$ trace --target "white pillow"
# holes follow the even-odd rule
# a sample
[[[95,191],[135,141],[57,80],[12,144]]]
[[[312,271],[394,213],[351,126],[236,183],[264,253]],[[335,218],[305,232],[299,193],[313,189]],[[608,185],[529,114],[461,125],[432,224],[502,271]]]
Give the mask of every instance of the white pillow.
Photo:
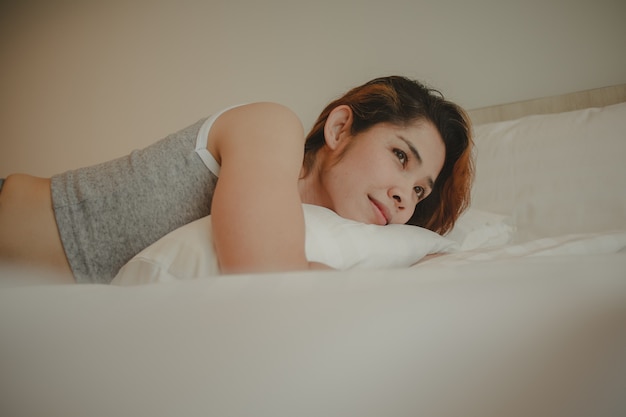
[[[470,208],[461,215],[457,221],[454,227],[445,237],[458,243],[461,251],[475,250],[481,248],[491,248],[505,245],[512,240],[514,229],[510,224],[511,221],[509,217],[473,208]]]
[[[458,247],[457,243],[426,229],[407,225],[367,225],[343,218],[327,208],[303,204],[306,229],[305,251],[309,261],[322,263],[336,269],[363,268],[373,269],[407,267],[417,262],[428,254],[454,251]],[[152,282],[163,282],[219,275],[220,271],[213,244],[212,237],[211,218],[207,216],[171,232],[138,254],[124,266],[113,280],[111,284],[124,285],[134,285]]]
[[[626,102],[601,108],[593,108],[563,113],[529,116],[515,120],[475,126],[476,158],[476,179],[472,194],[472,207],[510,217],[516,229],[514,241],[521,242],[567,234],[603,232],[626,227],[626,162]]]

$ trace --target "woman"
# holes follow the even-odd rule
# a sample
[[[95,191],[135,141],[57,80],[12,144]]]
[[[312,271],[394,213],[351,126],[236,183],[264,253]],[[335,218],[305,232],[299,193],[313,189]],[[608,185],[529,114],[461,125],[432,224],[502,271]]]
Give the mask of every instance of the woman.
[[[21,175],[8,176],[0,193],[0,258],[6,260],[48,267],[64,273],[71,282],[109,282],[130,258],[168,232],[201,217],[211,214],[216,253],[223,273],[300,270],[325,266],[308,263],[305,254],[302,203],[325,206],[343,217],[369,224],[409,223],[445,234],[468,205],[473,171],[469,120],[460,108],[419,83],[403,77],[393,76],[375,79],[348,92],[325,107],[306,139],[299,118],[286,107],[272,103],[255,103],[227,109],[128,156],[99,165],[68,172],[48,179]]]

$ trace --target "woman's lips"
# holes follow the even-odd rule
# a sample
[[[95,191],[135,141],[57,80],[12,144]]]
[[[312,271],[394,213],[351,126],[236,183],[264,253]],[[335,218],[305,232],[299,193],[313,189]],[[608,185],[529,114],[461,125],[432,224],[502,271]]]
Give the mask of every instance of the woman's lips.
[[[374,211],[376,215],[376,221],[375,223],[379,225],[387,225],[389,222],[389,216],[387,212],[385,207],[380,202],[375,199],[371,197],[370,196],[370,200],[374,208]]]

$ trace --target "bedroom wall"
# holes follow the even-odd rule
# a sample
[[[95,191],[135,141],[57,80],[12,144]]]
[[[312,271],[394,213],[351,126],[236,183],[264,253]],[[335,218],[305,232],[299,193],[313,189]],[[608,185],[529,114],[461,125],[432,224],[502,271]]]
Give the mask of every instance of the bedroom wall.
[[[0,177],[16,171],[45,176],[67,169],[104,161],[143,146],[226,105],[254,100],[273,100],[292,106],[308,128],[323,105],[340,93],[375,76],[399,73],[424,80],[467,108],[476,107],[617,84],[626,82],[626,55],[623,50],[626,39],[626,3],[622,0],[528,0],[354,1],[321,0],[305,2],[282,0],[147,1],[5,0],[0,3]]]

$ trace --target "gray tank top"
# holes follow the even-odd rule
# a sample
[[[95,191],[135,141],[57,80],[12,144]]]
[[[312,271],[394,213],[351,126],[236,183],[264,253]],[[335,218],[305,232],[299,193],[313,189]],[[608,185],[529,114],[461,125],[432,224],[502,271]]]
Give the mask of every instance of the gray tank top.
[[[169,232],[188,223],[210,214],[211,203],[220,167],[206,148],[206,141],[212,124],[225,110],[168,136],[145,149],[133,151],[129,155],[97,165],[70,171],[51,177],[52,202],[57,224],[66,255],[77,282],[109,283],[115,276],[120,268],[136,254]]]

